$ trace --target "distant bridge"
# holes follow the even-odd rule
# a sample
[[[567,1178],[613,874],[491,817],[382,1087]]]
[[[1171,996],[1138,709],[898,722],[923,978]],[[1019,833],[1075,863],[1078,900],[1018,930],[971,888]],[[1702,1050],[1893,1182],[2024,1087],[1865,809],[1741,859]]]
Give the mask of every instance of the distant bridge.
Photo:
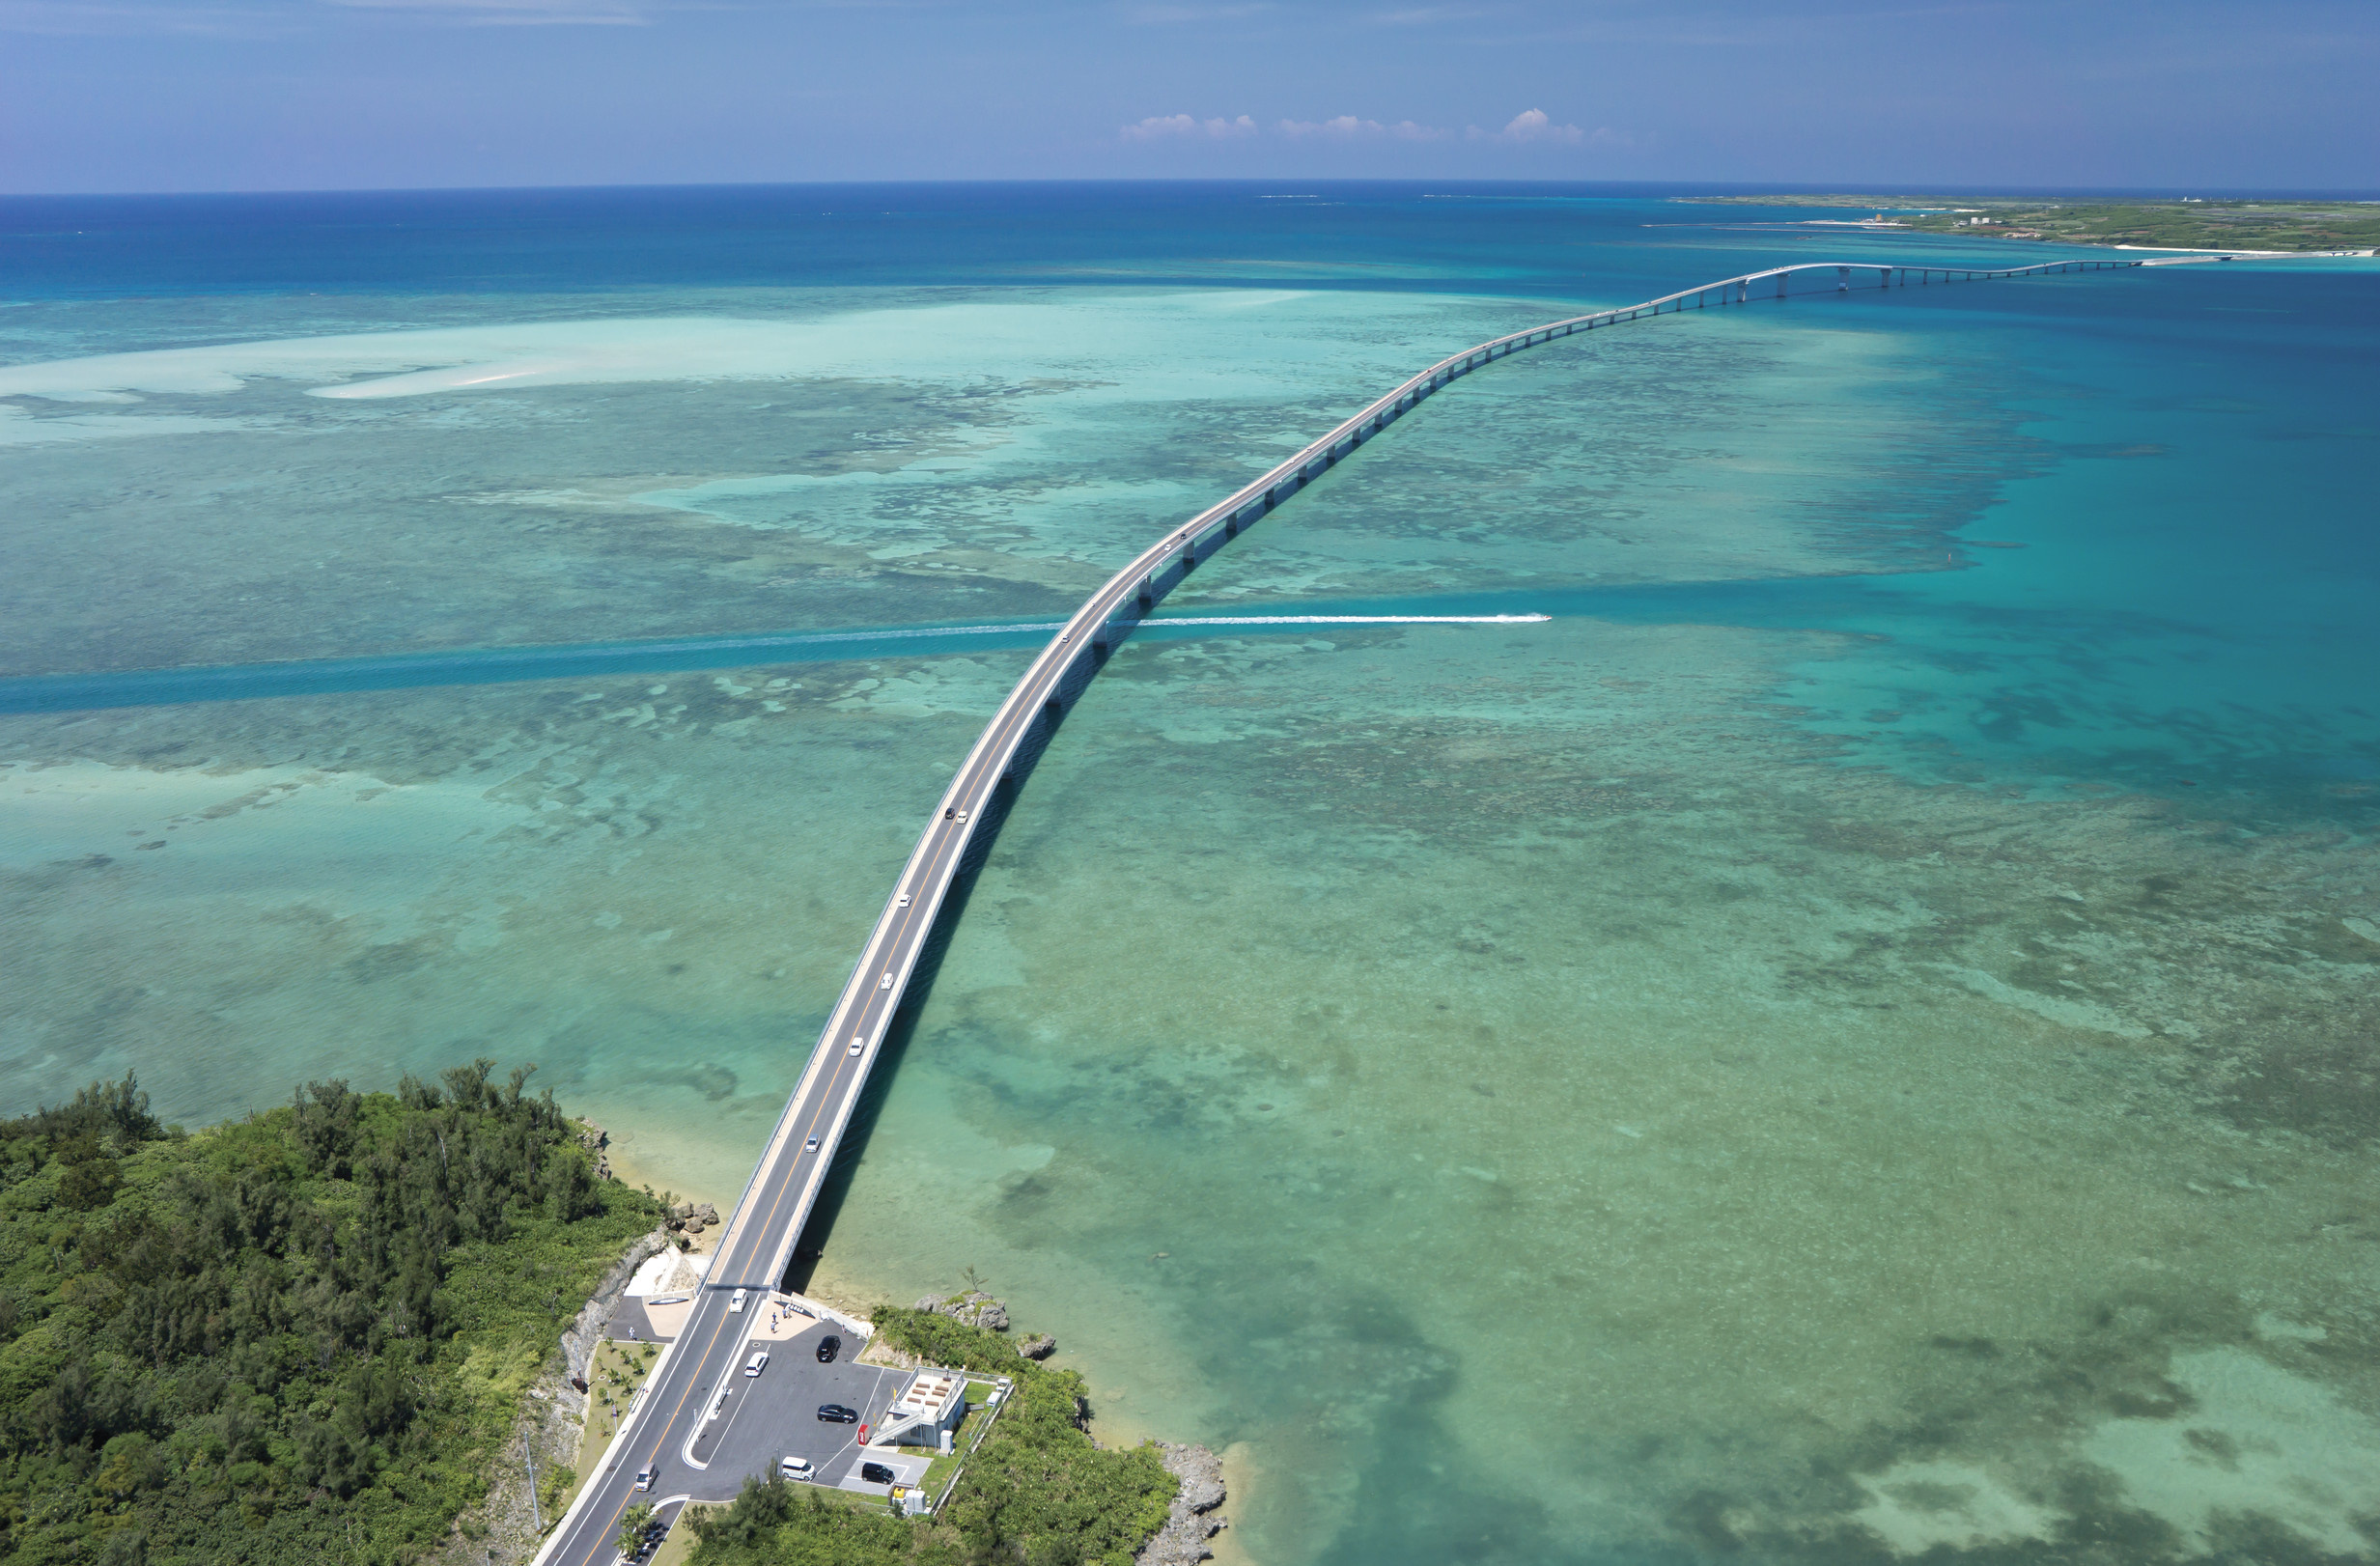
[[[1659,314],[1788,297],[1797,275],[1833,273],[1836,291],[1955,283],[2175,264],[2128,259],[2064,261],[1993,269],[1841,263],[1804,264],[1743,274],[1630,306],[1571,318],[1498,337],[1441,360],[1386,393],[1292,457],[1153,544],[1090,597],[1037,657],[991,720],[935,808],[717,1244],[705,1286],[603,1460],[540,1552],[537,1566],[611,1566],[619,1520],[635,1498],[633,1476],[648,1464],[657,1468],[651,1498],[731,1499],[744,1475],[695,1469],[682,1460],[686,1444],[744,1356],[744,1338],[766,1313],[730,1311],[731,1291],[779,1287],[864,1086],[953,884],[990,850],[986,815],[1003,809],[1066,712],[1121,639],[1203,560],[1430,396],[1477,368],[1561,337]]]

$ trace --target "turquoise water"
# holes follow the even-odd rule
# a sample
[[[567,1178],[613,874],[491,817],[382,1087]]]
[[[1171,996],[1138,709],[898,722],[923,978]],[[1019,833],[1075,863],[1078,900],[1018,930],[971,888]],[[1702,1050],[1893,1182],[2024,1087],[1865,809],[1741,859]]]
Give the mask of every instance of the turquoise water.
[[[1233,1558],[1269,1562],[2370,1557],[2380,1487],[2371,1046],[2380,945],[2368,471],[2380,415],[2371,263],[2176,267],[1696,313],[1566,340],[1468,378],[1199,570],[1169,614],[1548,612],[1536,625],[1271,628],[1129,642],[1042,760],[971,898],[821,1244],[814,1286],[859,1302],[946,1288],[971,1265],[1092,1379],[1106,1434],[1202,1439],[1229,1454]],[[0,204],[0,457],[9,557],[0,670],[138,695],[132,670],[277,670],[284,695],[221,685],[164,703],[0,714],[0,850],[12,979],[0,997],[0,1103],[29,1103],[134,1066],[169,1115],[204,1122],[329,1073],[375,1084],[475,1052],[530,1059],[658,1185],[732,1197],[920,822],[1031,643],[928,633],[1060,612],[1132,550],[1423,362],[1500,330],[1783,260],[2000,257],[1990,242],[1734,232],[1653,192],[1450,201],[1418,187],[668,192],[207,204]],[[417,684],[455,650],[527,649],[484,684]],[[601,658],[651,638],[708,642],[677,662]],[[735,641],[899,631],[856,651]]]

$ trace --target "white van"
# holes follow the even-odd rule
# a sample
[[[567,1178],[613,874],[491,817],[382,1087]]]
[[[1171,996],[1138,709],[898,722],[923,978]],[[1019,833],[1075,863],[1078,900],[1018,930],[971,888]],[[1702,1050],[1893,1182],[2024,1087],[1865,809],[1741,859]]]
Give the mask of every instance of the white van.
[[[812,1482],[816,1475],[811,1462],[806,1459],[788,1455],[782,1458],[779,1471],[780,1477],[788,1481]]]

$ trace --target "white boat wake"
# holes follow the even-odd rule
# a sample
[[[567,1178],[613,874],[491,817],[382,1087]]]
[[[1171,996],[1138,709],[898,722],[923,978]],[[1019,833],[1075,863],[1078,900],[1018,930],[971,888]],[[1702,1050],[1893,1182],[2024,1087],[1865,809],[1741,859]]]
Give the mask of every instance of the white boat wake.
[[[1206,617],[1169,617],[1141,621],[1140,629],[1171,626],[1300,625],[1470,624],[1525,624],[1549,622],[1552,616],[1542,613],[1498,615],[1302,615]]]

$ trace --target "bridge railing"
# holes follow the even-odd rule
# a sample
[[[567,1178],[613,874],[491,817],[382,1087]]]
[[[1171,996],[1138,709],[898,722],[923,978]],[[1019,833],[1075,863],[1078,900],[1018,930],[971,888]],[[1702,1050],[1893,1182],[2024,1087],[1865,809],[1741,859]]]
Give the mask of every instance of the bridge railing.
[[[1193,565],[1223,537],[1264,515],[1430,395],[1476,368],[1559,337],[1683,309],[1790,296],[1791,283],[1798,275],[1834,273],[1837,288],[1908,286],[2135,267],[2140,261],[2068,260],[2003,268],[1918,267],[1877,263],[1805,263],[1740,274],[1636,304],[1572,317],[1509,333],[1445,357],[1405,380],[1317,439],[1159,541],[1096,591],[1029,664],[1000,713],[1028,690],[1050,705],[1063,705],[1054,693],[1079,658],[1094,657],[1113,642],[1109,628],[1135,600],[1145,611],[1172,585],[1166,576]],[[971,843],[982,804],[963,794],[968,779],[1012,769],[1031,730],[995,718],[982,732],[935,809],[938,824],[961,809],[976,813],[960,830]],[[811,1078],[840,1049],[838,1026],[866,978],[854,971],[772,1135],[771,1146],[784,1135],[795,1108],[809,1092]],[[920,881],[934,833],[930,825],[904,867],[894,891],[911,890],[937,914],[943,888]],[[771,1264],[780,1275],[789,1263],[813,1195],[807,1193]],[[906,997],[915,957],[912,952],[894,972],[893,993]],[[825,1146],[838,1147],[852,1109],[848,1101],[826,1134]],[[897,908],[889,893],[867,950],[873,950]],[[756,1168],[737,1210],[748,1199],[761,1171]]]
[[[1187,526],[1126,568],[1122,575],[1145,573],[1178,551],[1192,557],[1218,523],[1229,532],[1264,514],[1426,397],[1472,370],[1516,351],[1575,333],[1689,308],[1706,308],[1715,295],[1721,306],[1791,296],[1791,282],[1797,275],[1834,273],[1837,292],[1859,287],[1920,286],[2077,272],[2138,268],[2147,263],[2141,260],[2074,259],[1998,268],[1969,268],[1860,262],[1805,263],[1739,274],[1635,304],[1564,319],[1501,336],[1453,354],[1412,377],[1278,465],[1191,519]]]

